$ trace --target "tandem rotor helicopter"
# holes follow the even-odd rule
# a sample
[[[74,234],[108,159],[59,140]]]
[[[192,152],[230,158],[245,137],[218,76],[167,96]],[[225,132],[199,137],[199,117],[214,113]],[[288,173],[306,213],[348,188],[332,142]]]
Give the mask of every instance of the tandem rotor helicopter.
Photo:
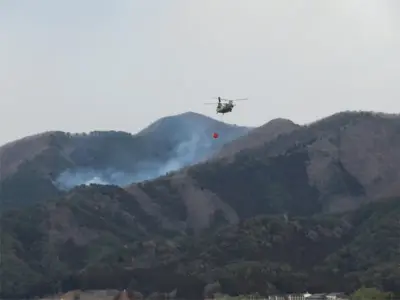
[[[219,97],[213,99],[218,99],[218,102],[208,103],[203,103],[208,105],[210,104],[214,105],[217,104],[216,111],[217,114],[221,114],[221,118],[222,117],[227,113],[232,112],[232,111],[235,106],[234,101],[243,101],[248,100],[248,98],[238,99],[226,99]],[[212,135],[214,139],[217,139],[219,136],[220,135],[216,132],[214,132],[213,135]]]
[[[223,115],[232,111],[235,106],[234,101],[243,101],[248,100],[248,98],[238,99],[226,99],[219,97],[213,99],[218,99],[218,102],[210,103],[203,103],[207,105],[213,104],[217,104],[216,111],[217,115],[218,113]],[[223,100],[224,102],[224,103],[222,102]]]

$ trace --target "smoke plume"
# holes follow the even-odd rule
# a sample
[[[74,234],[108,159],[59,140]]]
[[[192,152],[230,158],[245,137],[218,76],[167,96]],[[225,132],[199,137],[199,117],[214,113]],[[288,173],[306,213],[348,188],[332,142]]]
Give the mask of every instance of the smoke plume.
[[[135,170],[129,171],[121,171],[111,166],[105,169],[83,168],[68,169],[59,175],[55,182],[56,186],[64,190],[68,190],[79,185],[100,184],[105,184],[123,186],[156,178],[190,165],[197,163],[213,154],[217,148],[214,144],[212,139],[204,133],[197,133],[192,135],[189,139],[178,144],[172,152],[172,155],[165,161],[149,160],[142,161],[135,165]]]

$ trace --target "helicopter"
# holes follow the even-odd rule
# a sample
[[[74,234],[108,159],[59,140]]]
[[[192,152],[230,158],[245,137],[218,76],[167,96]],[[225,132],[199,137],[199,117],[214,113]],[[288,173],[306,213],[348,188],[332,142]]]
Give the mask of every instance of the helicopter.
[[[247,98],[239,99],[224,99],[220,97],[215,98],[218,99],[218,102],[214,103],[204,103],[207,104],[217,104],[216,111],[217,115],[219,113],[223,115],[226,113],[232,112],[232,111],[234,107],[235,106],[234,101],[241,101],[248,100]],[[222,103],[222,101],[225,101],[225,103]]]

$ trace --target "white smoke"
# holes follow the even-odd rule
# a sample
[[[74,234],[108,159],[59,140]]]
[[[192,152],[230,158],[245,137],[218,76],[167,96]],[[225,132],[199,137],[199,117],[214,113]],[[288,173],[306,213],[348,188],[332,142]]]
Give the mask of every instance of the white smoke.
[[[69,169],[61,173],[53,183],[59,188],[63,190],[68,190],[80,185],[85,185],[96,184],[124,186],[134,183],[140,182],[157,178],[171,172],[196,163],[206,158],[216,150],[215,142],[206,132],[194,133],[189,139],[182,142],[174,149],[173,154],[169,159],[163,162],[152,160],[144,161],[137,164],[135,170],[129,172],[116,169],[112,167],[106,169],[80,168]]]
[[[70,169],[63,172],[58,176],[54,183],[57,187],[64,190],[68,190],[74,187],[81,185],[99,184],[106,185],[108,184],[113,185],[118,185],[122,186],[130,183],[131,174],[119,171],[112,168],[101,170],[97,170],[89,168],[77,168],[75,169]]]

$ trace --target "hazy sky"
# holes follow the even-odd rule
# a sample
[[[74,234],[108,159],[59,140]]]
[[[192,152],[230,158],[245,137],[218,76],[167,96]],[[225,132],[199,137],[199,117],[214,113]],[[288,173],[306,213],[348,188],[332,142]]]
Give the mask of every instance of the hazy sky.
[[[226,122],[247,125],[260,125],[273,118],[284,117],[300,123],[309,122],[341,110],[375,110],[387,112],[400,112],[400,0],[394,0],[151,0],[0,0],[0,144],[26,135],[49,130],[62,130],[75,132],[109,129],[136,132],[156,119],[168,115],[189,111],[215,116],[215,107],[202,104],[219,95],[236,98],[249,97],[250,101],[239,103],[234,112],[224,117]]]

